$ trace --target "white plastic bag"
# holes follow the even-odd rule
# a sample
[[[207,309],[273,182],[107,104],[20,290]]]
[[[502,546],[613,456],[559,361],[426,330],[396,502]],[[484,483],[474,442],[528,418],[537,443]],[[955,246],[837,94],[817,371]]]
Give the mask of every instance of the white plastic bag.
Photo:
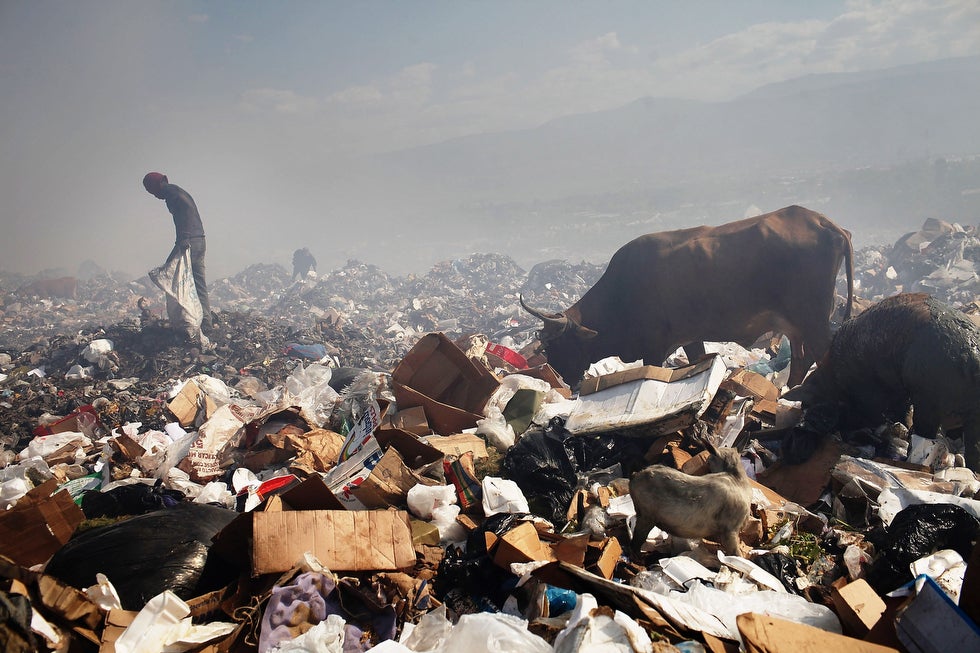
[[[518,485],[512,480],[486,476],[482,482],[483,497],[482,502],[484,513],[487,517],[499,513],[529,513],[530,511],[527,500]]]
[[[520,618],[501,613],[476,613],[462,615],[450,633],[442,650],[448,652],[464,651],[468,653],[551,653],[553,649],[544,639],[530,632],[527,628],[527,622]]]
[[[457,499],[454,485],[428,486],[421,484],[417,484],[408,491],[406,500],[409,511],[418,518],[428,521],[433,518],[433,511],[440,507],[455,504]]]
[[[189,339],[199,342],[203,348],[210,348],[210,341],[200,332],[203,319],[203,310],[197,292],[193,276],[189,247],[185,247],[180,255],[174,256],[160,267],[155,268],[148,273],[149,279],[163,291],[166,297],[168,317],[173,327],[179,329],[186,334]]]

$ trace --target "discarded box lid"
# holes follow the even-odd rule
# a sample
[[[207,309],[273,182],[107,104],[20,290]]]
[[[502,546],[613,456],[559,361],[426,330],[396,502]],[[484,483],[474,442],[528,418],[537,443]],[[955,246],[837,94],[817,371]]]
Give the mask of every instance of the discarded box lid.
[[[646,366],[599,377],[583,382],[586,392],[582,388],[565,426],[567,431],[574,434],[599,432],[651,423],[682,413],[690,413],[696,417],[706,409],[724,377],[727,368],[720,356],[713,355],[695,364],[675,369]]]
[[[304,511],[263,512],[253,513],[252,571],[255,575],[284,572],[292,568],[309,551],[332,571],[398,570],[413,567],[416,561],[412,532],[407,511],[389,510],[345,511],[322,510]]]

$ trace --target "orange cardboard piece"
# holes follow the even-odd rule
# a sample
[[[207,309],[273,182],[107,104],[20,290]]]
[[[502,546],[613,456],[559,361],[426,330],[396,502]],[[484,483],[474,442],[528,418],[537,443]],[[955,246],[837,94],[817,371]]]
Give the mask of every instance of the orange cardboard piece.
[[[429,424],[435,432],[445,434],[458,433],[475,426],[477,420],[483,418],[482,412],[489,398],[499,385],[497,377],[486,368],[471,361],[464,352],[442,333],[430,333],[421,338],[392,372],[392,386],[398,407],[402,409],[423,406]]]
[[[870,643],[861,640],[830,632],[811,626],[756,613],[744,613],[736,616],[736,623],[747,653],[824,653],[829,650],[838,653],[896,653],[897,649]]]
[[[691,475],[700,476],[709,473],[709,469],[707,463],[710,453],[705,450],[692,457],[683,463],[679,470]]]
[[[314,510],[307,511],[258,512],[254,514],[253,532],[252,569],[254,575],[287,571],[301,560],[305,552],[310,552],[332,571],[399,570],[415,566],[416,558],[408,512],[392,510],[342,511]]]
[[[25,567],[45,562],[68,542],[77,527],[85,519],[84,514],[68,492],[57,492],[58,482],[52,479],[32,489],[11,508],[0,513],[0,554]]]
[[[858,579],[840,588],[831,587],[831,596],[835,610],[843,624],[845,634],[855,637],[864,638],[882,616],[886,609],[885,602],[864,579]]]

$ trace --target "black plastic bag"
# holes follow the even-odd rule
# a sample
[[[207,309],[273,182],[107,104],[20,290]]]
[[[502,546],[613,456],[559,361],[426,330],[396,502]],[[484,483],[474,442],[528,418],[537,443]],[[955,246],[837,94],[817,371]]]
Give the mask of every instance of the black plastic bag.
[[[225,586],[238,576],[238,570],[220,557],[208,555],[213,536],[238,515],[235,511],[211,505],[184,502],[171,509],[152,512],[82,533],[71,540],[52,557],[45,569],[46,573],[78,589],[83,589],[95,584],[97,572],[105,574],[117,591],[124,609],[139,610],[152,598],[168,588],[184,601]]]
[[[771,551],[752,559],[756,564],[779,580],[788,592],[798,595],[803,595],[795,581],[802,576],[797,562],[793,557],[783,554]]]
[[[967,560],[980,533],[980,521],[964,509],[954,504],[918,504],[909,506],[898,513],[888,527],[874,530],[867,537],[879,553],[868,570],[866,581],[880,594],[886,594],[912,580],[909,565],[916,560],[943,549],[953,549]]]
[[[517,483],[527,499],[532,513],[546,518],[558,527],[567,521],[566,514],[577,483],[576,471],[559,436],[549,432],[535,430],[526,432],[515,445],[509,448],[502,464],[502,476]]]
[[[186,497],[181,491],[163,488],[161,480],[152,486],[141,482],[117,487],[107,492],[92,490],[82,494],[81,507],[87,519],[103,517],[116,517],[130,515],[139,515],[154,511],[174,507]]]

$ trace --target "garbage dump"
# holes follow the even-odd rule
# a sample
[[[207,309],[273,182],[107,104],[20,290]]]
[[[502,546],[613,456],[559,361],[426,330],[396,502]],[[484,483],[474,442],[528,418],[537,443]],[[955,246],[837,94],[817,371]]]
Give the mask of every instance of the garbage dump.
[[[572,304],[597,282],[605,266],[548,261],[525,272],[506,256],[478,254],[441,263],[424,276],[395,277],[360,262],[294,279],[281,266],[260,264],[211,285],[217,318],[209,349],[188,342],[170,320],[164,295],[149,281],[79,273],[75,297],[44,297],[13,292],[36,280],[1,274],[0,399],[0,638],[6,651],[608,651],[975,650],[980,639],[980,480],[956,455],[958,441],[941,429],[929,438],[892,419],[853,428],[785,397],[789,345],[781,333],[766,334],[750,346],[707,342],[701,359],[597,360],[574,390],[557,374],[537,347],[538,320],[521,310],[520,298],[551,312]],[[972,229],[932,221],[897,244],[854,253],[858,310],[903,291],[923,291],[969,316],[978,296],[964,272],[980,254]],[[690,533],[643,507],[651,500],[629,480],[640,470],[707,493],[689,498],[690,521],[706,527]],[[723,528],[713,528],[711,475],[720,473],[720,453],[744,501]]]

